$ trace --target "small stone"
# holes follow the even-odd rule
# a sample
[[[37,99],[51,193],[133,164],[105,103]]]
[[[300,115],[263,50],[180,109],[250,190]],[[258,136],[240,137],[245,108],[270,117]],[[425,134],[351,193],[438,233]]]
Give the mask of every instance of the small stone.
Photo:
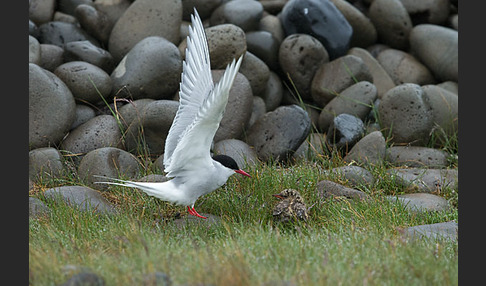
[[[62,47],[67,43],[75,41],[84,41],[89,40],[94,46],[99,46],[99,42],[93,37],[88,34],[78,26],[76,24],[64,22],[56,21],[52,21],[43,24],[39,26],[38,31],[38,39],[41,44],[52,44],[57,46]]]
[[[35,182],[37,182],[42,179],[56,178],[60,178],[63,174],[65,170],[63,163],[63,158],[61,153],[56,149],[52,147],[45,147],[41,148],[35,149],[29,152],[29,178]]]
[[[367,186],[374,185],[375,179],[371,173],[367,170],[359,166],[347,165],[348,166],[337,167],[327,171],[325,171],[325,174],[337,174],[345,179],[352,187]]]
[[[414,56],[399,50],[393,49],[386,49],[378,54],[377,60],[393,80],[396,85],[399,85],[405,83],[414,83],[418,85],[423,85],[436,83],[434,77],[427,67],[417,60]]]
[[[340,197],[344,197],[348,199],[353,199],[364,200],[370,197],[365,193],[361,191],[351,188],[345,186],[331,181],[325,180],[321,180],[323,181],[318,182],[316,186],[316,190],[322,199],[327,199],[331,197],[337,198]]]
[[[352,115],[347,114],[343,113],[335,117],[327,132],[327,141],[330,145],[339,149],[346,149],[350,148],[363,136],[364,132],[364,125],[362,120]]]
[[[407,11],[400,0],[377,0],[372,2],[369,8],[368,15],[376,29],[378,34],[378,40],[382,43],[396,49],[404,50],[409,46],[408,37],[413,26],[409,15]]]
[[[344,161],[348,163],[356,162],[360,164],[367,164],[378,165],[383,164],[386,152],[386,144],[385,139],[381,131],[374,131],[365,136],[354,145],[348,154],[344,157]]]
[[[279,107],[282,100],[283,94],[283,85],[281,80],[278,75],[274,72],[270,71],[270,75],[266,86],[264,91],[259,95],[263,100],[265,104],[266,111],[272,111],[278,107]]]
[[[416,146],[393,146],[388,148],[386,152],[386,160],[395,166],[421,167],[440,168],[446,167],[448,164],[447,157],[448,159],[448,153],[442,150],[432,148]]]
[[[102,69],[107,73],[111,73],[115,66],[113,57],[108,51],[94,45],[88,41],[75,41],[64,44],[64,62],[81,61],[89,63],[94,65]]]
[[[216,156],[221,154],[229,156],[234,159],[239,167],[243,169],[255,166],[258,162],[258,157],[255,150],[253,148],[243,141],[235,139],[227,139],[219,141],[215,144],[213,150]]]
[[[251,86],[252,91],[253,95],[258,96],[263,93],[267,85],[270,75],[270,70],[266,64],[260,59],[251,53],[247,51],[241,64],[239,72],[245,76],[248,80]]]
[[[425,193],[413,193],[409,194],[401,195],[395,197],[389,196],[386,198],[391,201],[398,202],[406,209],[412,212],[418,213],[419,212],[442,211],[449,210],[450,206],[448,201],[442,197],[433,194]]]
[[[247,32],[246,35],[247,46],[248,52],[250,52],[256,56],[264,62],[271,70],[275,71],[279,69],[279,60],[278,55],[279,51],[280,43],[270,32],[262,31],[253,31],[251,32]]]
[[[454,221],[448,221],[450,222],[437,223],[433,224],[421,225],[410,227],[405,230],[407,235],[412,239],[422,239],[426,238],[435,240],[439,239],[456,240],[458,239],[458,223]]]
[[[29,218],[38,218],[49,214],[51,210],[40,200],[36,198],[32,197],[29,197]]]
[[[52,72],[59,66],[64,62],[64,49],[60,47],[55,45],[45,44],[40,44],[41,56],[42,54],[39,64],[41,67]]]
[[[458,173],[457,169],[433,169],[411,168],[399,168],[395,169],[388,169],[387,172],[399,185],[409,192],[416,192],[416,191],[429,193],[440,192],[447,188],[456,191],[458,190]]]
[[[81,104],[76,104],[76,118],[71,127],[71,131],[72,130],[81,125],[85,123],[96,116],[94,109],[87,105]]]
[[[41,59],[41,50],[39,41],[34,37],[30,35],[29,36],[29,63],[40,65]]]
[[[63,202],[69,205],[69,206],[78,208],[82,211],[92,211],[103,214],[112,214],[116,211],[114,205],[112,204],[95,190],[88,187],[82,186],[62,186],[60,187],[52,188],[45,191],[43,194],[46,198],[59,202]]]
[[[261,3],[257,1],[249,0],[235,0],[231,1],[225,2],[213,11],[211,15],[210,22],[210,26],[216,26],[222,24],[230,23],[240,27],[245,31],[249,31],[256,30],[259,22],[262,17],[263,11],[263,7]]]

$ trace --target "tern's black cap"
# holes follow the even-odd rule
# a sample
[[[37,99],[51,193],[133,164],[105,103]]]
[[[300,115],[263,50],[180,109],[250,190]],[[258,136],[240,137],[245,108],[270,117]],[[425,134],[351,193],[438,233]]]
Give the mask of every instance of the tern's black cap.
[[[231,169],[235,170],[239,170],[239,168],[235,160],[232,158],[226,155],[216,155],[212,157],[213,159],[214,160],[220,163],[224,166]]]

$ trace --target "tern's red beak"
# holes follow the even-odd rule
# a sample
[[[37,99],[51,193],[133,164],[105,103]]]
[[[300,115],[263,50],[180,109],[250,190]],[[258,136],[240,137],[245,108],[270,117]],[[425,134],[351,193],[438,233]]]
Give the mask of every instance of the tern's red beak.
[[[249,174],[244,171],[240,169],[239,170],[235,170],[235,172],[246,176],[251,177]]]

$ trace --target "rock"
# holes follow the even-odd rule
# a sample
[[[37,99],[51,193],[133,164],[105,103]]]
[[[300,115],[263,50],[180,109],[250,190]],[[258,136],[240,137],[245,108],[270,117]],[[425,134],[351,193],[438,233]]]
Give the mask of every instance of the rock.
[[[378,34],[378,41],[395,49],[405,50],[409,46],[408,37],[413,26],[409,15],[407,11],[400,0],[378,0],[372,2],[368,11],[368,15],[376,29]]]
[[[265,103],[266,111],[272,111],[278,107],[279,107],[282,100],[283,94],[283,86],[282,82],[277,74],[271,71],[270,73],[265,90],[261,93],[259,97],[261,97]]]
[[[253,96],[253,102],[251,115],[248,126],[251,127],[249,126],[253,125],[256,120],[267,112],[264,100],[261,97],[257,96]]]
[[[422,239],[426,238],[434,240],[441,239],[454,240],[458,240],[458,223],[454,221],[448,221],[450,222],[437,223],[433,224],[421,225],[410,227],[405,229],[406,235],[413,239]]]
[[[280,20],[277,16],[270,14],[265,14],[260,21],[258,30],[270,32],[274,38],[281,42],[284,40],[285,36]],[[267,10],[265,9],[265,11],[269,11]]]
[[[393,80],[390,76],[376,59],[373,55],[366,50],[358,47],[352,47],[348,52],[349,55],[353,55],[359,57],[364,63],[367,67],[373,79],[372,83],[374,84],[377,90],[377,97],[381,98],[385,92],[396,86]]]
[[[56,178],[60,178],[65,170],[63,163],[63,158],[61,153],[56,149],[52,147],[44,147],[35,149],[29,152],[29,178],[34,182],[38,182],[43,179]]]
[[[187,21],[191,21],[191,16],[194,12],[194,8],[196,8],[202,20],[206,19],[211,16],[212,12],[222,3],[222,0],[207,0],[203,1],[195,0],[184,0],[183,3],[183,17],[182,15],[183,20]]]
[[[377,33],[376,29],[370,19],[362,13],[359,9],[349,2],[344,0],[330,0],[343,15],[351,26],[353,31],[350,43],[350,47],[360,47],[365,48],[376,42],[377,38]]]
[[[180,38],[180,27],[182,19],[182,5],[181,0],[162,1],[154,0],[138,0],[130,5],[114,25],[109,38],[108,49],[114,58],[115,62],[119,62],[135,45],[145,38],[154,36],[161,37],[175,45],[179,44]],[[151,57],[144,60],[150,62]],[[157,65],[159,68],[164,66]]]
[[[258,162],[258,157],[256,151],[243,141],[235,139],[226,139],[217,142],[214,146],[213,150],[216,156],[221,154],[229,156],[235,160],[240,168],[244,169],[255,166]]]
[[[75,41],[64,44],[64,62],[81,61],[89,63],[94,65],[102,69],[107,73],[111,73],[115,66],[114,60],[111,54],[107,51],[101,48],[94,45],[88,41]]]
[[[211,15],[210,21],[210,25],[213,26],[229,23],[233,24],[242,28],[245,32],[248,31],[257,30],[259,21],[262,17],[263,11],[263,7],[261,3],[257,1],[249,0],[235,0],[231,1],[225,2],[215,9]]]
[[[450,206],[447,200],[442,197],[433,194],[425,193],[412,193],[410,194],[400,195],[395,197],[391,196],[386,197],[389,201],[400,203],[406,210],[417,213],[419,212],[442,211],[449,210]]]
[[[51,21],[53,16],[56,5],[57,0],[30,0],[29,3],[29,20],[34,22],[37,26],[45,23]]]
[[[364,121],[371,110],[373,103],[377,97],[377,90],[374,85],[367,81],[361,81],[347,88],[325,105],[320,114],[319,119],[319,128],[323,131],[327,130],[332,123],[334,118],[339,115],[344,113],[356,116],[357,117]]]
[[[280,41],[275,38],[270,32],[262,31],[254,31],[248,32],[246,34],[247,47],[249,53],[250,52],[256,56],[264,62],[271,70],[275,71],[279,69],[279,61],[278,54],[280,45]],[[259,2],[252,1],[252,2],[259,3]]]
[[[411,53],[415,55],[421,62],[431,70],[437,80],[441,81],[445,81],[449,80],[458,82],[458,31],[445,27],[429,24],[416,25],[411,31],[409,37]]]
[[[433,118],[424,92],[420,86],[410,83],[400,85],[388,91],[382,98],[378,107],[378,112],[380,120],[380,124],[386,133],[390,133],[391,141],[395,143],[400,143],[423,146],[428,142],[431,130],[433,126]]]
[[[80,61],[73,61],[60,65],[53,73],[60,78],[67,85],[75,99],[85,102],[96,104],[104,101],[103,98],[109,98],[113,87],[112,79],[110,77],[105,71],[98,67],[89,63]]]
[[[388,169],[387,173],[394,178],[397,183],[408,191],[416,191],[429,193],[440,192],[446,188],[458,191],[458,173],[457,169],[433,169],[411,168],[399,168],[397,169]]]
[[[89,152],[84,156],[79,165],[78,170],[78,175],[86,182],[88,186],[101,190],[107,190],[109,185],[93,183],[95,182],[106,181],[102,178],[96,177],[94,176],[102,176],[112,178],[118,178],[122,176],[132,179],[139,175],[139,166],[140,164],[137,158],[132,154],[120,149],[112,147],[102,147]]]
[[[347,165],[348,166],[337,167],[330,170],[324,172],[324,174],[336,174],[347,181],[352,187],[367,186],[374,184],[375,180],[371,172],[359,166]]]
[[[38,29],[37,25],[34,22],[29,19],[29,35],[35,37],[35,39],[38,35]]]
[[[122,137],[121,131],[117,121],[114,116],[108,115],[99,115],[91,119],[72,130],[64,140],[61,146],[62,150],[68,151],[71,154],[80,158],[89,152],[102,147],[115,147],[120,146]]]
[[[42,56],[41,57],[39,62],[39,66],[53,73],[55,69],[64,62],[64,49],[58,46],[49,44],[40,44],[40,52]]]
[[[110,35],[113,26],[109,19],[107,15],[97,10],[93,5],[82,4],[78,5],[74,11],[74,15],[78,20],[81,26],[84,30],[106,46],[108,42]]]
[[[344,197],[349,199],[364,200],[370,197],[365,193],[361,191],[351,188],[345,186],[331,181],[323,180],[318,182],[316,186],[316,190],[318,193],[320,198],[325,199],[332,197],[336,198],[339,197]]]
[[[77,27],[79,27],[79,23],[77,19],[72,15],[67,14],[59,11],[56,11],[54,14],[52,21],[54,21],[68,23],[75,25]],[[84,33],[84,30],[83,31]]]
[[[437,84],[437,86],[455,94],[458,95],[458,83],[453,81],[444,81],[444,82]]]
[[[297,105],[282,106],[270,112],[268,112],[256,121],[247,132],[247,143],[254,148],[261,160],[266,161],[272,158],[276,160],[286,160],[302,143],[308,135],[310,131],[310,119],[306,111]]]
[[[286,35],[299,33],[311,35],[320,41],[326,49],[331,60],[335,59],[345,54],[349,48],[353,30],[351,26],[343,15],[330,0],[290,0],[285,5],[279,17],[281,21]]]
[[[133,1],[129,0],[115,0],[117,1],[104,0],[100,1],[94,1],[93,6],[97,9],[98,13],[105,15],[111,28],[110,29],[106,28],[111,32],[115,24],[119,19],[126,11]]]
[[[412,55],[396,49],[386,49],[378,54],[377,60],[393,80],[396,85],[399,85],[405,83],[414,83],[418,85],[432,84],[435,83],[434,77],[427,67],[425,66]]]
[[[458,136],[458,96],[455,94],[437,86],[433,85],[426,85],[422,87],[425,99],[429,107],[429,112],[431,113],[434,126],[433,128],[438,131],[435,136],[438,137],[439,141],[447,142],[451,138]]]
[[[146,98],[147,99],[141,99],[130,101],[126,104],[118,108],[118,113],[120,120],[123,125],[125,130],[126,130],[135,119],[141,119],[142,114],[144,114],[145,108],[151,103],[155,101],[154,99],[150,99]]]
[[[253,102],[251,84],[244,75],[238,73],[236,76],[230,91],[227,105],[219,127],[214,137],[214,142],[217,142],[221,140],[233,138],[237,139],[243,136],[244,131],[249,125],[249,124]],[[213,70],[212,73],[214,83],[219,82],[225,70]]]
[[[327,63],[322,64],[316,72],[311,84],[311,95],[316,104],[320,107],[323,107],[338,94],[342,92],[343,90],[360,81],[367,81],[372,82],[373,78],[368,68],[360,58],[352,55],[346,55]]]
[[[441,25],[445,23],[449,15],[450,9],[450,0],[425,0],[421,1],[411,0],[400,0],[407,11],[409,15],[414,26],[427,23]]]
[[[327,150],[326,145],[326,135],[319,133],[311,133],[308,137],[299,147],[295,152],[292,157],[297,160],[310,160],[317,157],[324,155]]]
[[[79,273],[74,275],[68,280],[64,283],[59,286],[82,286],[80,285],[87,286],[104,286],[105,284],[105,280],[100,276],[94,273],[90,272],[81,272]]]
[[[126,150],[132,153],[137,154],[161,155],[164,151],[165,145],[165,141],[179,106],[178,102],[171,100],[158,100],[150,103],[145,106],[142,113],[139,118],[135,118],[126,131],[126,135],[125,140]]]
[[[352,147],[364,134],[364,125],[362,120],[352,115],[346,114],[345,113],[339,115],[334,118],[327,132],[327,142],[332,146],[338,149],[347,149]]]
[[[29,63],[40,65],[41,59],[41,50],[39,41],[34,37],[30,35],[29,36]]]
[[[118,93],[118,97],[128,97],[135,100],[143,98],[162,99],[169,99],[175,94],[179,87],[182,69],[182,63],[180,54],[178,48],[172,43],[161,37],[155,36],[145,38],[136,44],[125,56],[111,74],[113,82],[113,93]]]
[[[379,165],[383,164],[385,158],[386,150],[386,144],[385,139],[380,131],[375,131],[370,133],[357,142],[352,148],[348,154],[344,157],[344,161],[348,163],[355,162],[362,164],[366,164]]]
[[[61,12],[68,15],[74,15],[76,7],[83,4],[89,5],[93,5],[94,0],[58,0],[58,12]]]
[[[304,34],[292,34],[285,38],[281,44],[278,52],[280,65],[284,74],[289,77],[303,100],[311,100],[311,83],[317,70],[325,63],[329,62],[329,57],[328,53],[320,41],[310,35]]]
[[[52,73],[34,64],[29,63],[29,148],[32,149],[43,147],[58,145],[62,138],[66,135],[75,119],[75,101],[69,89],[64,82]]]
[[[63,202],[67,204],[72,207],[79,208],[80,211],[96,212],[102,214],[112,214],[116,212],[115,206],[102,196],[95,190],[88,187],[82,186],[62,186],[60,187],[52,188],[45,191],[43,194],[45,198],[59,202]]]
[[[248,80],[251,86],[252,91],[253,95],[258,96],[263,93],[267,85],[270,75],[270,71],[267,65],[260,59],[251,53],[250,52],[246,52],[243,60],[240,67],[239,72],[245,76]]]
[[[38,199],[33,197],[29,197],[29,218],[37,218],[48,215],[51,211],[42,201]]]
[[[90,107],[86,105],[82,104],[76,104],[76,117],[70,129],[72,130],[81,125],[85,123],[96,116],[94,110]]]
[[[43,24],[38,27],[38,39],[41,44],[52,44],[57,46],[62,47],[67,43],[75,41],[90,41],[94,46],[99,46],[99,42],[93,37],[88,34],[83,30],[75,24],[71,23],[56,21],[52,21]]]
[[[438,168],[443,168],[448,166],[448,153],[442,150],[432,148],[416,146],[392,146],[386,150],[386,160],[395,166],[421,167]]]
[[[168,275],[162,272],[152,272],[154,273],[145,274],[143,278],[143,286],[170,286],[172,285],[172,281]]]

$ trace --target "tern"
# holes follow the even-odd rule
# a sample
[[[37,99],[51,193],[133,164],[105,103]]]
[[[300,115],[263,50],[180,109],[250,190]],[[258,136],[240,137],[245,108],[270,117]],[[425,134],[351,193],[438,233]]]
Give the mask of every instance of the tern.
[[[303,199],[299,192],[294,189],[285,189],[278,194],[274,194],[275,197],[282,200],[274,207],[273,216],[276,221],[283,222],[295,221],[295,219],[302,220],[304,221],[308,219],[307,209]]]
[[[228,100],[230,89],[239,70],[243,55],[235,63],[235,59],[228,65],[220,81],[214,86],[211,71],[208,45],[203,25],[195,8],[194,13],[191,17],[191,25],[187,39],[186,57],[183,63],[179,95],[179,106],[165,142],[164,159],[163,163],[166,174],[171,179],[165,182],[137,182],[108,178],[116,182],[96,182],[101,183],[131,187],[140,189],[149,195],[179,205],[187,206],[189,214],[206,219],[195,210],[194,205],[198,198],[217,189],[226,183],[230,176],[236,173],[251,177],[248,173],[240,169],[234,159],[225,155],[218,155],[211,157],[210,149],[216,132],[220,125]]]

